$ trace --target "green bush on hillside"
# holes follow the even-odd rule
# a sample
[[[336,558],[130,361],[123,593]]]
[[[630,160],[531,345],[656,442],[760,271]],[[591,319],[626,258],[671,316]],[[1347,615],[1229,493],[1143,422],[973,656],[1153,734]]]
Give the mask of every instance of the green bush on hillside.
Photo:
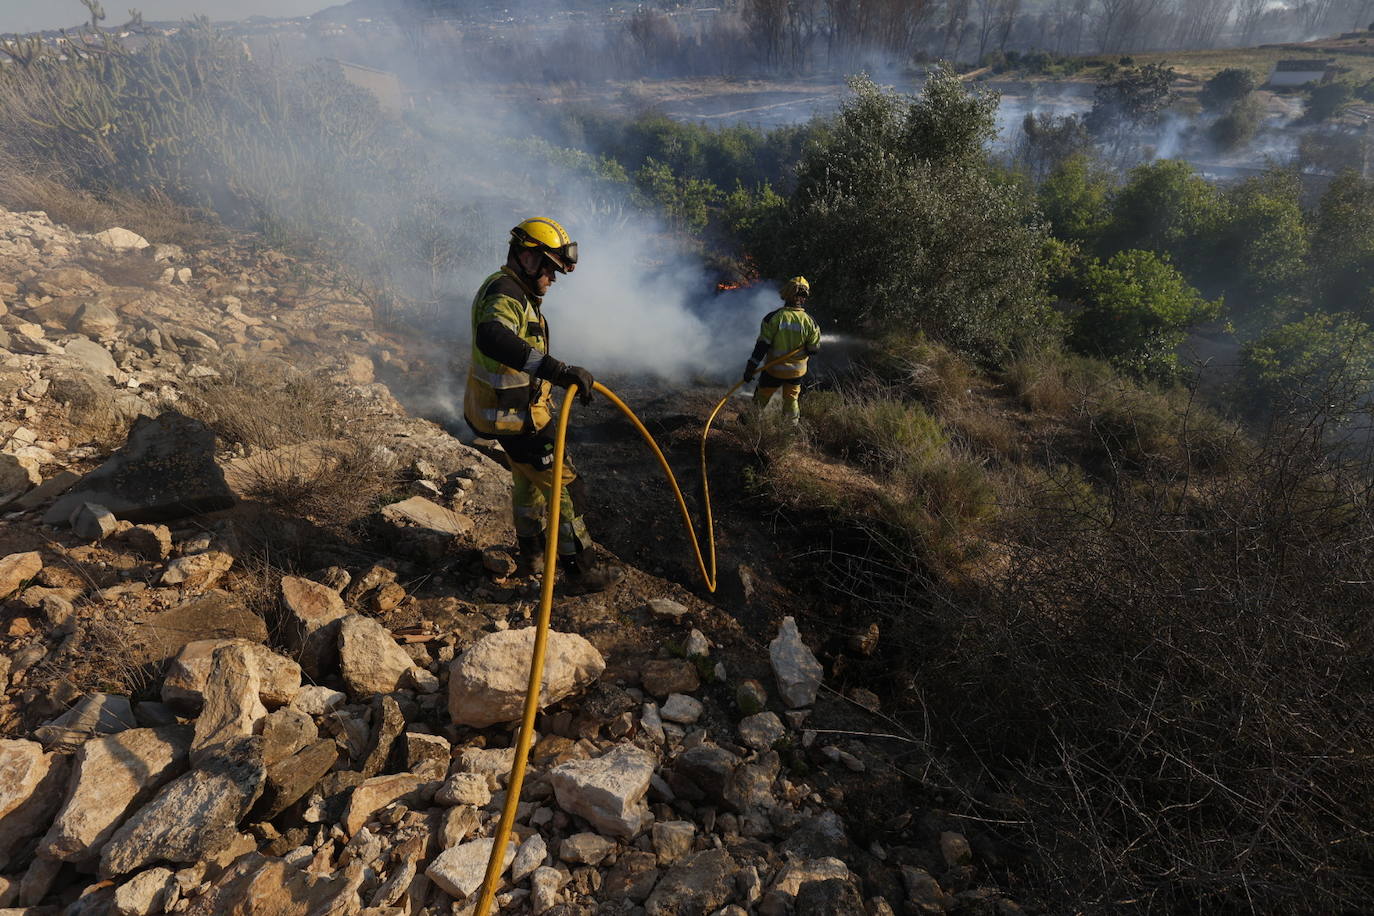
[[[1356,406],[1364,400],[1374,383],[1374,330],[1365,322],[1348,315],[1316,313],[1267,332],[1242,348],[1243,395],[1249,407],[1265,410],[1276,408],[1284,412],[1309,411],[1313,404]]]
[[[1198,99],[1204,110],[1214,112],[1223,112],[1234,109],[1237,104],[1249,98],[1260,82],[1250,69],[1232,67],[1223,69],[1206,81],[1198,95]]]
[[[1078,351],[1103,357],[1122,370],[1144,378],[1171,379],[1177,371],[1177,350],[1190,327],[1218,316],[1222,302],[1206,300],[1165,260],[1149,251],[1131,250],[1114,254],[1105,264],[1095,261],[1088,263],[1081,282],[1082,306],[1073,319],[1070,341]]]
[[[865,77],[852,81],[853,96],[834,119],[819,129],[799,164],[797,186],[775,218],[758,225],[746,243],[766,275],[783,276],[803,271],[813,282],[818,306],[828,310],[838,324],[876,329],[905,328],[925,330],[932,338],[981,357],[1005,356],[1019,337],[1039,333],[1047,326],[1041,253],[1045,232],[1022,193],[992,170],[984,146],[994,131],[995,98],[971,94],[951,71],[936,69],[918,100],[883,91]]]

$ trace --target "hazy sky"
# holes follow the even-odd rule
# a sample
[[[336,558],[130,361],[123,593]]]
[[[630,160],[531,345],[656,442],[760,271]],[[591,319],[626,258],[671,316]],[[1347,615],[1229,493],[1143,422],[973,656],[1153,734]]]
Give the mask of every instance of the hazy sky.
[[[215,20],[239,19],[254,15],[287,17],[313,13],[339,2],[339,0],[102,0],[107,15],[105,25],[115,25],[127,21],[129,8],[141,10],[146,21],[173,20],[204,14]],[[79,0],[0,0],[0,32],[24,32],[77,26],[86,20],[86,10]]]

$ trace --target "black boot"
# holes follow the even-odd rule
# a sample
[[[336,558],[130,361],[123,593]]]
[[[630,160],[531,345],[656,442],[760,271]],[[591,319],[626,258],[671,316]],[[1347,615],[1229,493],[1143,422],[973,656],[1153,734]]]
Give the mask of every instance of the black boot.
[[[516,576],[529,577],[542,573],[544,565],[544,539],[540,536],[518,536],[516,556],[517,561]]]
[[[560,556],[560,561],[566,576],[566,581],[571,591],[578,593],[598,592],[608,589],[624,577],[624,569],[617,565],[599,562],[595,557],[594,549],[587,547],[573,555]]]

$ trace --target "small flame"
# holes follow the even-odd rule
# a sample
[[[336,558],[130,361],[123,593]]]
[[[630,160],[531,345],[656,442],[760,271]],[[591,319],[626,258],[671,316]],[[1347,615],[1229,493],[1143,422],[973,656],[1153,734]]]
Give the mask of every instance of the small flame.
[[[717,293],[748,288],[759,282],[760,278],[759,272],[751,255],[747,254],[742,255],[739,277],[736,281],[723,281],[716,284]]]

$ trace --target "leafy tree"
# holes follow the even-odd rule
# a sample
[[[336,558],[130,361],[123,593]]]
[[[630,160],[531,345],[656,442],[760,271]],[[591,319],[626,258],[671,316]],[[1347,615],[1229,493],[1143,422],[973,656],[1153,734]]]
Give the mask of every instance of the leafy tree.
[[[1093,134],[1098,135],[1153,126],[1159,115],[1173,100],[1172,85],[1176,77],[1175,69],[1159,64],[1148,64],[1141,67],[1127,67],[1099,82],[1094,95],[1094,103],[1086,118],[1087,127]]]
[[[640,204],[657,209],[674,229],[696,234],[704,230],[709,220],[709,206],[720,198],[720,191],[711,182],[700,179],[679,177],[670,166],[651,159],[633,176]]]
[[[1208,136],[1220,151],[1232,151],[1245,145],[1255,135],[1261,121],[1263,111],[1259,102],[1250,95],[1238,101],[1209,127]]]
[[[967,352],[994,359],[1007,353],[1018,336],[1039,331],[1046,325],[1042,247],[1045,234],[1019,187],[996,176],[983,145],[994,133],[994,100],[968,92],[952,73],[939,68],[919,99],[883,91],[865,77],[851,81],[852,97],[818,133],[799,163],[797,187],[776,219],[755,231],[751,245],[765,274],[779,275],[800,269],[813,281],[818,305],[831,305],[835,319],[847,324],[920,329]]]
[[[1026,170],[1032,181],[1039,183],[1069,158],[1086,153],[1091,148],[1092,140],[1082,117],[1076,115],[1060,116],[1044,113],[1028,113],[1022,121],[1022,135],[1017,147],[1015,158]]]
[[[1354,88],[1344,81],[1333,81],[1316,86],[1309,91],[1304,110],[1303,120],[1309,123],[1318,123],[1332,118],[1354,100]]]
[[[1104,264],[1095,260],[1088,263],[1081,281],[1082,307],[1072,320],[1070,342],[1081,353],[1106,358],[1119,368],[1142,377],[1167,380],[1177,375],[1177,350],[1190,327],[1218,316],[1222,302],[1205,300],[1168,261],[1149,251],[1129,250],[1116,253]]]
[[[1189,163],[1173,160],[1161,160],[1139,166],[1130,172],[1126,183],[1113,198],[1110,224],[1104,233],[1098,247],[1102,257],[1124,249],[1144,249],[1167,255],[1182,269],[1190,273],[1208,260],[1206,246],[1216,218],[1220,196],[1218,188],[1198,175]]]
[[[1266,327],[1284,319],[1304,306],[1309,238],[1301,204],[1301,177],[1292,170],[1275,170],[1228,188],[1224,193],[1217,228],[1208,250],[1213,254],[1195,280],[1208,294],[1225,293],[1230,313],[1245,324]]]
[[[1365,322],[1347,314],[1314,313],[1294,322],[1275,328],[1242,348],[1242,376],[1245,393],[1253,408],[1301,409],[1319,398],[1322,405],[1354,403],[1366,398],[1374,380],[1374,330]]]
[[[1315,218],[1312,237],[1312,273],[1319,303],[1331,312],[1348,311],[1366,320],[1374,320],[1374,181],[1364,179],[1351,170],[1337,176],[1321,199]]]
[[[1250,97],[1259,83],[1253,71],[1242,68],[1227,68],[1220,71],[1205,82],[1198,96],[1198,100],[1205,111],[1221,113],[1232,110],[1236,104]]]
[[[1087,155],[1080,154],[1069,158],[1057,167],[1040,187],[1037,196],[1040,209],[1054,234],[1059,238],[1079,243],[1090,248],[1095,246],[1110,222],[1110,200],[1113,187],[1111,175],[1105,170],[1097,167]]]

